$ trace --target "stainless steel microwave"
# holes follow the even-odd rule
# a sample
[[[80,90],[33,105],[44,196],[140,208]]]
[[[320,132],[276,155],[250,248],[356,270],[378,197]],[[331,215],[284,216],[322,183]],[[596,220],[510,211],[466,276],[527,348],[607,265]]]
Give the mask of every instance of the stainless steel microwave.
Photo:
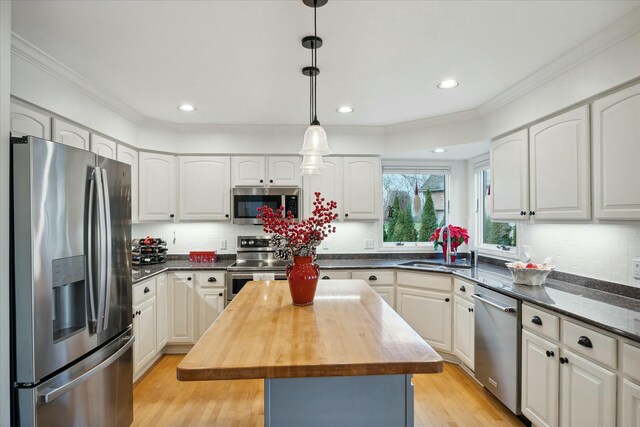
[[[268,206],[275,210],[284,205],[286,211],[291,211],[294,217],[298,220],[301,213],[301,189],[298,187],[237,187],[232,190],[232,219],[234,224],[262,224],[262,220],[257,218],[259,207]]]

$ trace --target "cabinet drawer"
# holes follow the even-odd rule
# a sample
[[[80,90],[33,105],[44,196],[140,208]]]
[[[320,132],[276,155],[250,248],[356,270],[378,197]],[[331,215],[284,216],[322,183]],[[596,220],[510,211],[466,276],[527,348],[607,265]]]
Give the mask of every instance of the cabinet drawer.
[[[132,303],[134,306],[156,294],[156,280],[154,277],[153,279],[134,285],[133,290]]]
[[[623,345],[623,374],[637,381],[640,381],[640,348],[635,347],[625,343]]]
[[[195,277],[197,285],[202,288],[209,287],[220,287],[225,286],[225,273],[220,271],[205,271],[201,272],[196,272]]]
[[[559,318],[556,316],[543,311],[533,306],[522,304],[522,323],[525,328],[538,334],[549,338],[555,341],[559,341]]]
[[[323,280],[340,280],[351,279],[351,271],[331,270],[323,270],[321,267],[320,272],[320,278]]]
[[[418,288],[429,289],[446,292],[451,292],[452,282],[450,275],[445,275],[425,273],[399,272],[397,279],[398,285],[410,286]]]
[[[365,281],[371,285],[393,285],[395,280],[395,274],[393,271],[375,270],[368,271],[354,271],[352,274],[352,279],[360,279]]]
[[[562,320],[562,343],[567,347],[579,353],[591,358],[612,368],[616,368],[617,363],[616,352],[617,341],[615,339],[580,325],[568,321]]]
[[[455,278],[454,281],[454,289],[455,295],[462,297],[467,300],[473,302],[471,295],[473,294],[475,289],[475,285],[471,283]]]

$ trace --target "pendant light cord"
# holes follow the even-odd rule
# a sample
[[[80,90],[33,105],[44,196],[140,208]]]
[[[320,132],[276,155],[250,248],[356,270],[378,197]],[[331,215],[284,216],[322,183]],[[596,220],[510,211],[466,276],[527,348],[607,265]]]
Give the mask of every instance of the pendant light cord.
[[[314,67],[318,68],[317,67],[317,0],[314,0],[314,47],[313,52],[314,58],[313,63],[314,61]],[[317,75],[315,75],[313,79],[314,84],[313,93],[313,110],[314,108],[313,116],[313,120],[317,120]]]

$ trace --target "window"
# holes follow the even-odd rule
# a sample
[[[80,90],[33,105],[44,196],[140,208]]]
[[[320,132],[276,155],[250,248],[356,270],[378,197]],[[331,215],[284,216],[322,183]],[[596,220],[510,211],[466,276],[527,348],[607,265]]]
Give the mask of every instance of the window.
[[[383,245],[388,247],[393,246],[427,246],[431,235],[438,227],[446,223],[448,200],[448,173],[443,170],[418,169],[410,170],[383,168]]]
[[[512,223],[504,223],[492,221],[487,207],[487,196],[490,186],[490,169],[484,169],[476,174],[478,182],[479,191],[478,228],[478,241],[481,243],[479,247],[489,250],[505,252],[510,252],[512,256],[516,256],[515,249],[517,242],[517,231],[516,224]]]

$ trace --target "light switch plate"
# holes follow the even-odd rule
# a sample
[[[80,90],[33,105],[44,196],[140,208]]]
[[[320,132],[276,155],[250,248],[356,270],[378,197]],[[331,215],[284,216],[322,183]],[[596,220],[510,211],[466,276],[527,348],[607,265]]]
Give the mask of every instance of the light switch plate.
[[[325,240],[323,240],[322,245],[322,249],[324,250],[328,250],[330,249],[330,245],[329,241]]]
[[[632,265],[633,277],[640,280],[640,258],[637,258],[632,260]]]
[[[219,243],[219,246],[220,250],[226,250],[227,248],[227,240],[225,239],[221,239]]]
[[[364,239],[364,249],[374,249],[374,240],[372,239]]]

